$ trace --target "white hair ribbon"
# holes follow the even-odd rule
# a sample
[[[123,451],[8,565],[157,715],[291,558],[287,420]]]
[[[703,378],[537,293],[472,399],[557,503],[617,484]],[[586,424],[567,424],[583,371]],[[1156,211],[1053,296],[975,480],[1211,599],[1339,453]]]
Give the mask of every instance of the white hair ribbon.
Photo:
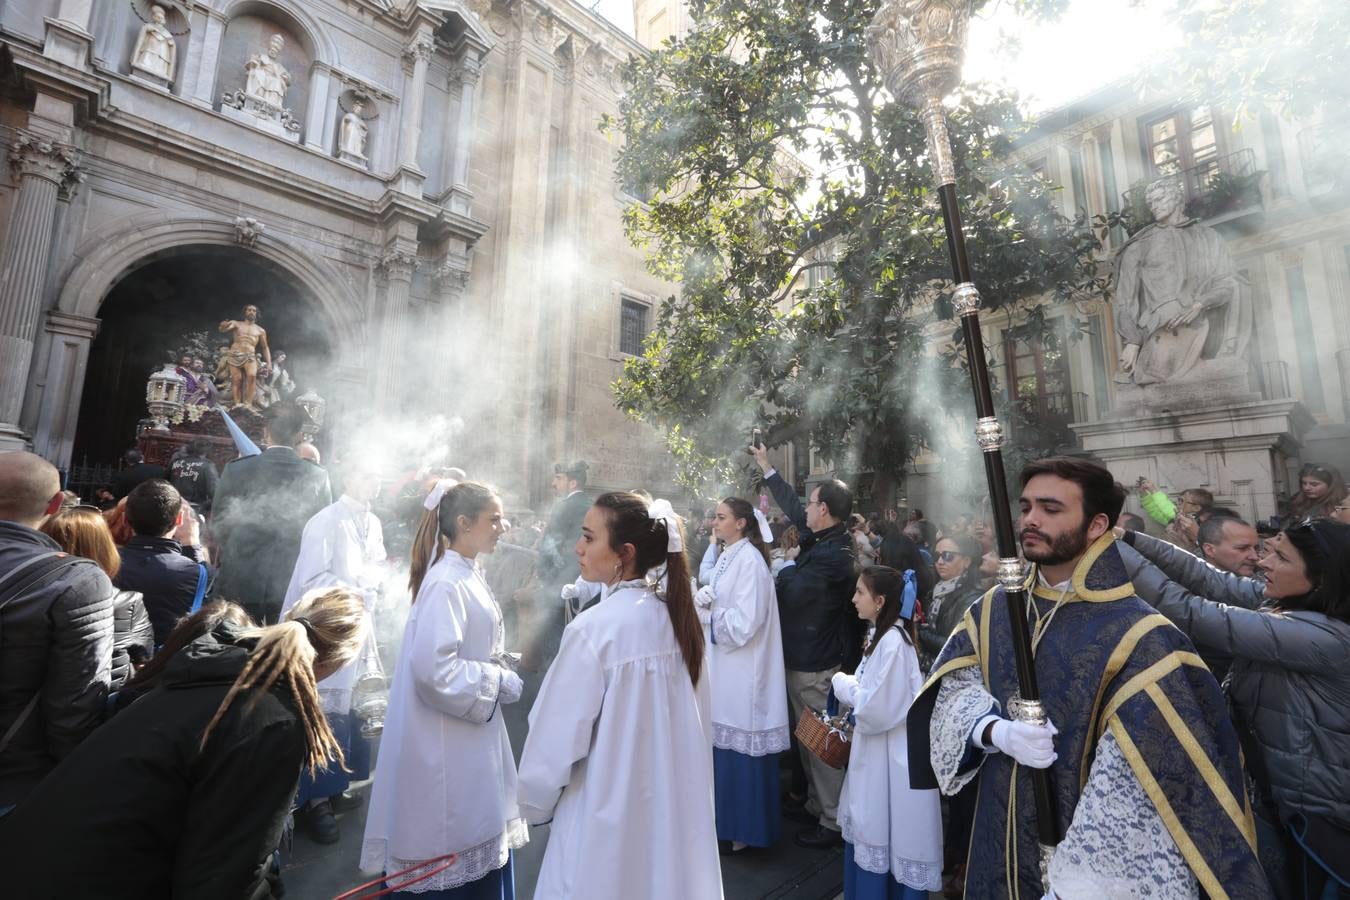
[[[679,528],[679,519],[669,501],[663,499],[653,500],[648,509],[648,515],[650,519],[664,522],[668,533],[667,553],[669,554],[681,552],[683,548]]]
[[[766,545],[772,543],[773,539],[773,534],[769,523],[763,511],[754,507],[754,516],[758,524],[761,538]]]
[[[446,491],[453,487],[459,483],[456,479],[449,478],[439,480],[430,492],[424,502],[424,508],[430,511],[437,509]]]

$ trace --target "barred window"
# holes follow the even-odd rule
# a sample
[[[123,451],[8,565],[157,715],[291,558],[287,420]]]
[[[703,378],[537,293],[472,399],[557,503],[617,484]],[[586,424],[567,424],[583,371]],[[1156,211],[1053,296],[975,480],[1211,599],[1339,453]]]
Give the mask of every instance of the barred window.
[[[649,306],[635,300],[623,299],[621,306],[620,334],[619,347],[620,352],[629,355],[640,355],[642,351],[642,343],[648,329]]]

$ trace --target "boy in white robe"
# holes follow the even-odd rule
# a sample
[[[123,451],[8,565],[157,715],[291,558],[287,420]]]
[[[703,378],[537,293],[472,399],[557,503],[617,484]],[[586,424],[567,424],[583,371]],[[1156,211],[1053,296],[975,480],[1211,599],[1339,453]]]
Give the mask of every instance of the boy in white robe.
[[[349,773],[335,767],[311,776],[303,775],[296,801],[301,810],[300,820],[309,827],[313,837],[321,843],[334,843],[341,837],[334,812],[355,807],[360,801],[345,792],[352,781],[368,778],[371,753],[371,738],[362,736],[352,708],[357,680],[368,669],[379,671],[373,616],[384,576],[386,555],[380,521],[371,511],[371,503],[379,494],[381,482],[377,469],[363,461],[349,468],[342,496],[310,518],[303,531],[300,550],[282,606],[283,615],[308,592],[338,585],[357,590],[366,604],[366,645],[347,666],[318,683],[319,695],[333,732],[343,746]]]

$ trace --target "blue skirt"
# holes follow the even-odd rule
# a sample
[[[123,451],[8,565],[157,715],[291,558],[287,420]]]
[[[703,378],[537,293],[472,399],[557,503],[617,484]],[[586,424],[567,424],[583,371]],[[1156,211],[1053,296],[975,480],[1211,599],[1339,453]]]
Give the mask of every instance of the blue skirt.
[[[927,892],[900,884],[890,873],[881,874],[870,872],[861,868],[855,863],[853,845],[846,842],[844,846],[844,900],[926,900],[929,896]]]
[[[368,779],[370,775],[372,741],[359,735],[359,723],[350,714],[327,714],[329,725],[343,753],[349,773],[336,766],[323,769],[310,776],[307,770],[302,773],[295,803],[298,808],[311,800],[323,799],[337,795],[348,789],[352,782]]]
[[[739,841],[753,847],[771,847],[778,840],[781,824],[779,770],[779,754],[775,753],[757,757],[747,756],[728,749],[714,748],[714,767],[716,830],[719,840]]]
[[[510,851],[506,865],[472,882],[450,889],[418,893],[413,890],[396,891],[387,896],[393,898],[408,898],[408,900],[514,900],[514,851]]]

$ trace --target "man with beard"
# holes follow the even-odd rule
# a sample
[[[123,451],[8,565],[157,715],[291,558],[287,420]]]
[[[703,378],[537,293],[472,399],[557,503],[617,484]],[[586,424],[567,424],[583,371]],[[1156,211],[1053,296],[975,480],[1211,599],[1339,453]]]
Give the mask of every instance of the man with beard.
[[[1022,470],[1019,529],[1023,553],[1033,565],[1025,580],[1035,668],[1048,724],[1037,724],[1017,718],[1017,676],[1006,595],[1000,586],[976,603],[948,641],[909,714],[911,785],[954,794],[978,775],[981,779],[965,884],[967,896],[1160,897],[1269,897],[1268,887],[1255,854],[1254,824],[1247,804],[1237,736],[1219,688],[1185,636],[1135,594],[1112,534],[1124,500],[1124,490],[1101,465],[1077,458],[1054,458],[1035,461]],[[1039,848],[1030,768],[1049,769],[1060,840],[1047,861]]]

